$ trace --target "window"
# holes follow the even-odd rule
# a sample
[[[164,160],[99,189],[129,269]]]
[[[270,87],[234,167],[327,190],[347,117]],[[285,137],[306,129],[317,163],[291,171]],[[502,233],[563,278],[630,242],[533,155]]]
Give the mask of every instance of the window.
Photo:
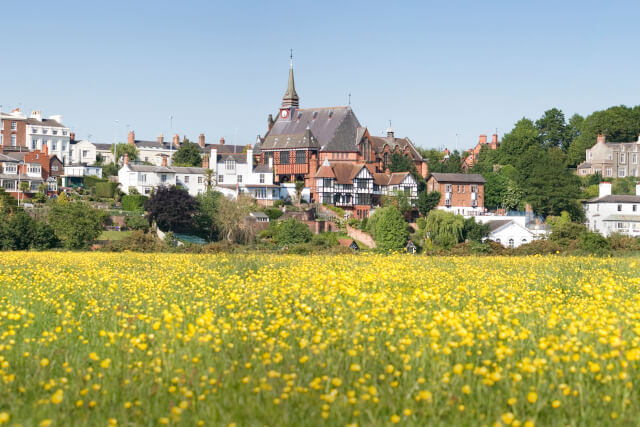
[[[52,144],[50,140],[49,142],[51,143],[52,149],[54,151],[58,150],[57,149],[57,144],[56,142],[52,142]]]
[[[612,170],[612,168],[608,167],[607,169],[606,167],[605,175],[609,177],[611,177],[613,175]]]
[[[37,146],[37,140],[32,140],[31,147],[32,150],[35,150]]]
[[[12,121],[11,124],[11,130],[16,130],[17,128],[17,123],[16,121]]]
[[[365,179],[356,179],[356,188],[361,189],[366,189],[367,187],[367,180]]]
[[[14,174],[17,173],[17,165],[5,164],[4,171],[6,173]]]
[[[275,199],[276,197],[276,189],[274,189],[276,188],[272,189],[272,198]]]
[[[632,163],[635,164],[637,163],[637,154],[632,154],[631,159]]]
[[[225,161],[225,166],[226,170],[235,170],[235,161],[230,159]]]
[[[89,156],[89,151],[87,150],[83,150],[82,153],[82,158],[85,158]]]
[[[189,183],[189,177],[190,176],[186,175],[184,177],[184,183]]]
[[[304,164],[306,161],[306,155],[305,151],[301,150],[297,150],[296,153],[295,160],[296,164]]]
[[[515,243],[513,238],[510,238],[508,242],[508,247],[513,248]]]
[[[167,181],[167,176],[164,174],[162,174],[161,177],[161,182],[164,183]]]
[[[242,183],[243,182],[243,178],[242,175],[238,175],[237,177],[237,181],[238,183]]]
[[[624,168],[620,168],[622,169],[619,169],[619,177],[625,177],[626,173],[626,170]]]
[[[13,134],[11,136],[11,146],[14,147],[16,146],[16,136],[17,135]]]
[[[384,164],[385,169],[388,163],[388,153],[384,153],[384,160],[383,162]]]
[[[622,205],[620,204],[617,205],[617,210],[618,212],[622,211]]]
[[[39,165],[33,165],[29,164],[28,169],[28,173],[33,174],[39,174],[41,171],[41,169]]]
[[[139,173],[138,176],[138,181],[141,183],[146,183],[146,174]]]
[[[15,188],[16,181],[10,180],[4,180],[3,185],[4,188],[8,190],[14,190]]]
[[[477,193],[478,191],[478,186],[476,185],[471,185],[471,192],[473,193]]]
[[[198,179],[198,184],[202,184],[203,182],[203,177],[199,176]]]
[[[501,239],[499,238],[498,237],[495,241],[497,242],[495,243],[501,243]]]
[[[36,134],[38,133],[38,129],[34,127],[32,129],[32,133]]]
[[[332,185],[332,179],[330,178],[323,178],[323,187],[331,187]]]
[[[144,190],[145,195],[149,195],[151,190],[149,187],[146,187]]]
[[[63,130],[62,133],[63,136],[66,136],[67,135],[67,131]]]
[[[632,205],[632,211],[635,212],[637,211],[637,205],[633,204],[635,205]]]
[[[58,131],[57,130],[53,130],[52,133],[53,135],[57,135],[58,133]]]
[[[451,193],[452,191],[452,185],[450,184],[446,184],[445,187],[445,192],[447,193]]]
[[[528,242],[526,238],[522,238],[521,242],[522,244],[526,244]]]
[[[284,164],[289,164],[289,152],[287,151],[283,151],[281,152],[280,153],[280,164],[286,165]]]
[[[224,182],[224,178],[223,175],[218,175],[218,183],[222,183]]]
[[[42,129],[42,133],[44,134],[48,134],[48,130],[46,129]]]
[[[51,167],[51,170],[54,171],[58,171],[58,167],[59,166],[55,165]]]
[[[263,184],[265,181],[265,176],[264,174],[260,174],[259,177],[259,183]]]

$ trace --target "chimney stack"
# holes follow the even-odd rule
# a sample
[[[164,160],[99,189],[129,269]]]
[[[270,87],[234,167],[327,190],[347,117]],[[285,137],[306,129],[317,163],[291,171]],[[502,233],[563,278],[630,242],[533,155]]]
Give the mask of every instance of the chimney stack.
[[[129,163],[129,157],[127,153],[125,153],[123,159],[123,163],[124,165],[128,165]]]
[[[199,144],[201,148],[205,148],[206,144],[205,143],[205,136],[202,132],[199,136],[198,140],[198,144]]]
[[[42,147],[42,153],[46,155],[48,155],[48,146],[46,142],[43,142]]]
[[[135,135],[134,131],[130,131],[128,134],[128,144],[133,145],[135,145]]]
[[[225,140],[224,137],[221,137],[219,143],[220,145],[224,145],[225,144]]]
[[[609,182],[600,182],[599,185],[599,197],[603,197],[611,195],[612,184]]]
[[[487,135],[483,134],[482,133],[479,137],[479,144],[486,144],[487,142]]]
[[[161,144],[165,143],[164,142],[164,139],[163,134],[160,134],[157,138],[157,142]]]
[[[203,156],[202,163],[202,168],[206,168],[205,169],[209,167],[209,156],[210,155],[206,154]]]
[[[175,134],[173,138],[173,144],[175,147],[179,147],[180,145],[180,139],[178,134]]]
[[[163,167],[167,167],[168,165],[167,163],[168,155],[163,154],[162,156],[162,160],[161,165]]]
[[[251,144],[248,144],[246,147],[246,160],[250,171],[253,171],[253,150]]]
[[[597,137],[597,143],[605,143],[606,139],[605,135],[603,134],[598,134]]]
[[[498,143],[498,136],[497,134],[493,134],[492,137],[492,143]]]

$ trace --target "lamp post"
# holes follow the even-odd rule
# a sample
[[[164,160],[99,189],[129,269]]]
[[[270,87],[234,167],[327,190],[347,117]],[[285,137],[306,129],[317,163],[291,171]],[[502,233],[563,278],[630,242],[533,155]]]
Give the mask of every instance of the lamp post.
[[[18,208],[20,205],[21,188],[20,167],[21,164],[24,168],[25,162],[26,161],[22,160],[18,162],[18,171],[17,169],[18,175],[18,189],[17,187],[18,193]]]

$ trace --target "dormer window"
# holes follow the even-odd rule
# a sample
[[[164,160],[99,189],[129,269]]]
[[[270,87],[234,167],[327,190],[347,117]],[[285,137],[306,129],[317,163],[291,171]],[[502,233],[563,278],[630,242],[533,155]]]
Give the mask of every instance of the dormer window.
[[[235,170],[235,161],[231,159],[229,159],[225,161],[225,166],[226,170]]]

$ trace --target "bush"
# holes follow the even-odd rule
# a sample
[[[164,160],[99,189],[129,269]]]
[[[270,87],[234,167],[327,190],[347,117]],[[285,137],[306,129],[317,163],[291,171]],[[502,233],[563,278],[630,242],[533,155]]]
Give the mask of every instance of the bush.
[[[140,230],[136,230],[129,236],[124,239],[117,241],[113,241],[106,245],[102,250],[110,252],[121,252],[125,251],[144,252],[160,252],[168,250],[167,246],[153,234],[145,233]]]
[[[634,237],[628,236],[618,233],[613,233],[607,238],[611,250],[623,252],[632,251],[636,251],[640,250],[640,240]]]
[[[273,208],[269,208],[264,211],[266,215],[270,218],[270,221],[274,221],[281,217],[283,213],[281,209]]]
[[[276,229],[276,234],[274,235],[275,241],[278,245],[290,245],[300,243],[306,243],[310,241],[313,235],[306,224],[294,219],[290,219],[278,223]]]
[[[122,197],[122,209],[126,211],[136,211],[143,212],[145,202],[148,200],[148,197],[140,194],[135,195],[126,195]]]
[[[313,236],[311,240],[311,245],[318,247],[328,247],[337,246],[339,243],[337,238],[335,234],[331,232],[324,232],[326,233],[321,233]]]
[[[594,254],[599,255],[603,255],[607,253],[610,249],[609,241],[598,233],[594,232],[587,232],[582,234],[578,244],[578,248],[583,251]]]
[[[348,224],[350,227],[358,229],[361,228],[361,222],[358,218],[352,217],[348,219]]]
[[[398,208],[390,206],[376,210],[374,217],[377,217],[375,224],[375,237],[376,247],[380,250],[385,251],[402,250],[406,244],[408,236],[407,224]]]
[[[54,204],[49,212],[48,221],[57,236],[66,248],[75,249],[87,248],[102,232],[102,227],[108,216],[107,212],[93,208],[85,202],[71,202],[60,200]]]
[[[549,239],[554,242],[565,248],[571,246],[571,242],[579,240],[583,234],[587,233],[587,229],[584,225],[572,222],[562,222],[553,226]]]
[[[130,215],[125,217],[125,224],[128,229],[133,230],[140,230],[146,233],[149,229],[149,225],[148,221],[145,217],[141,216]]]
[[[553,254],[560,252],[562,248],[559,244],[551,240],[545,239],[541,239],[539,240],[535,240],[529,243],[521,245],[518,247],[510,250],[512,255],[520,255]]]
[[[113,198],[116,184],[108,181],[103,182],[96,182],[95,185],[95,192],[94,190],[96,196],[102,198]]]
[[[173,248],[178,246],[178,241],[174,233],[169,231],[165,233],[164,238],[163,240],[166,245]]]

